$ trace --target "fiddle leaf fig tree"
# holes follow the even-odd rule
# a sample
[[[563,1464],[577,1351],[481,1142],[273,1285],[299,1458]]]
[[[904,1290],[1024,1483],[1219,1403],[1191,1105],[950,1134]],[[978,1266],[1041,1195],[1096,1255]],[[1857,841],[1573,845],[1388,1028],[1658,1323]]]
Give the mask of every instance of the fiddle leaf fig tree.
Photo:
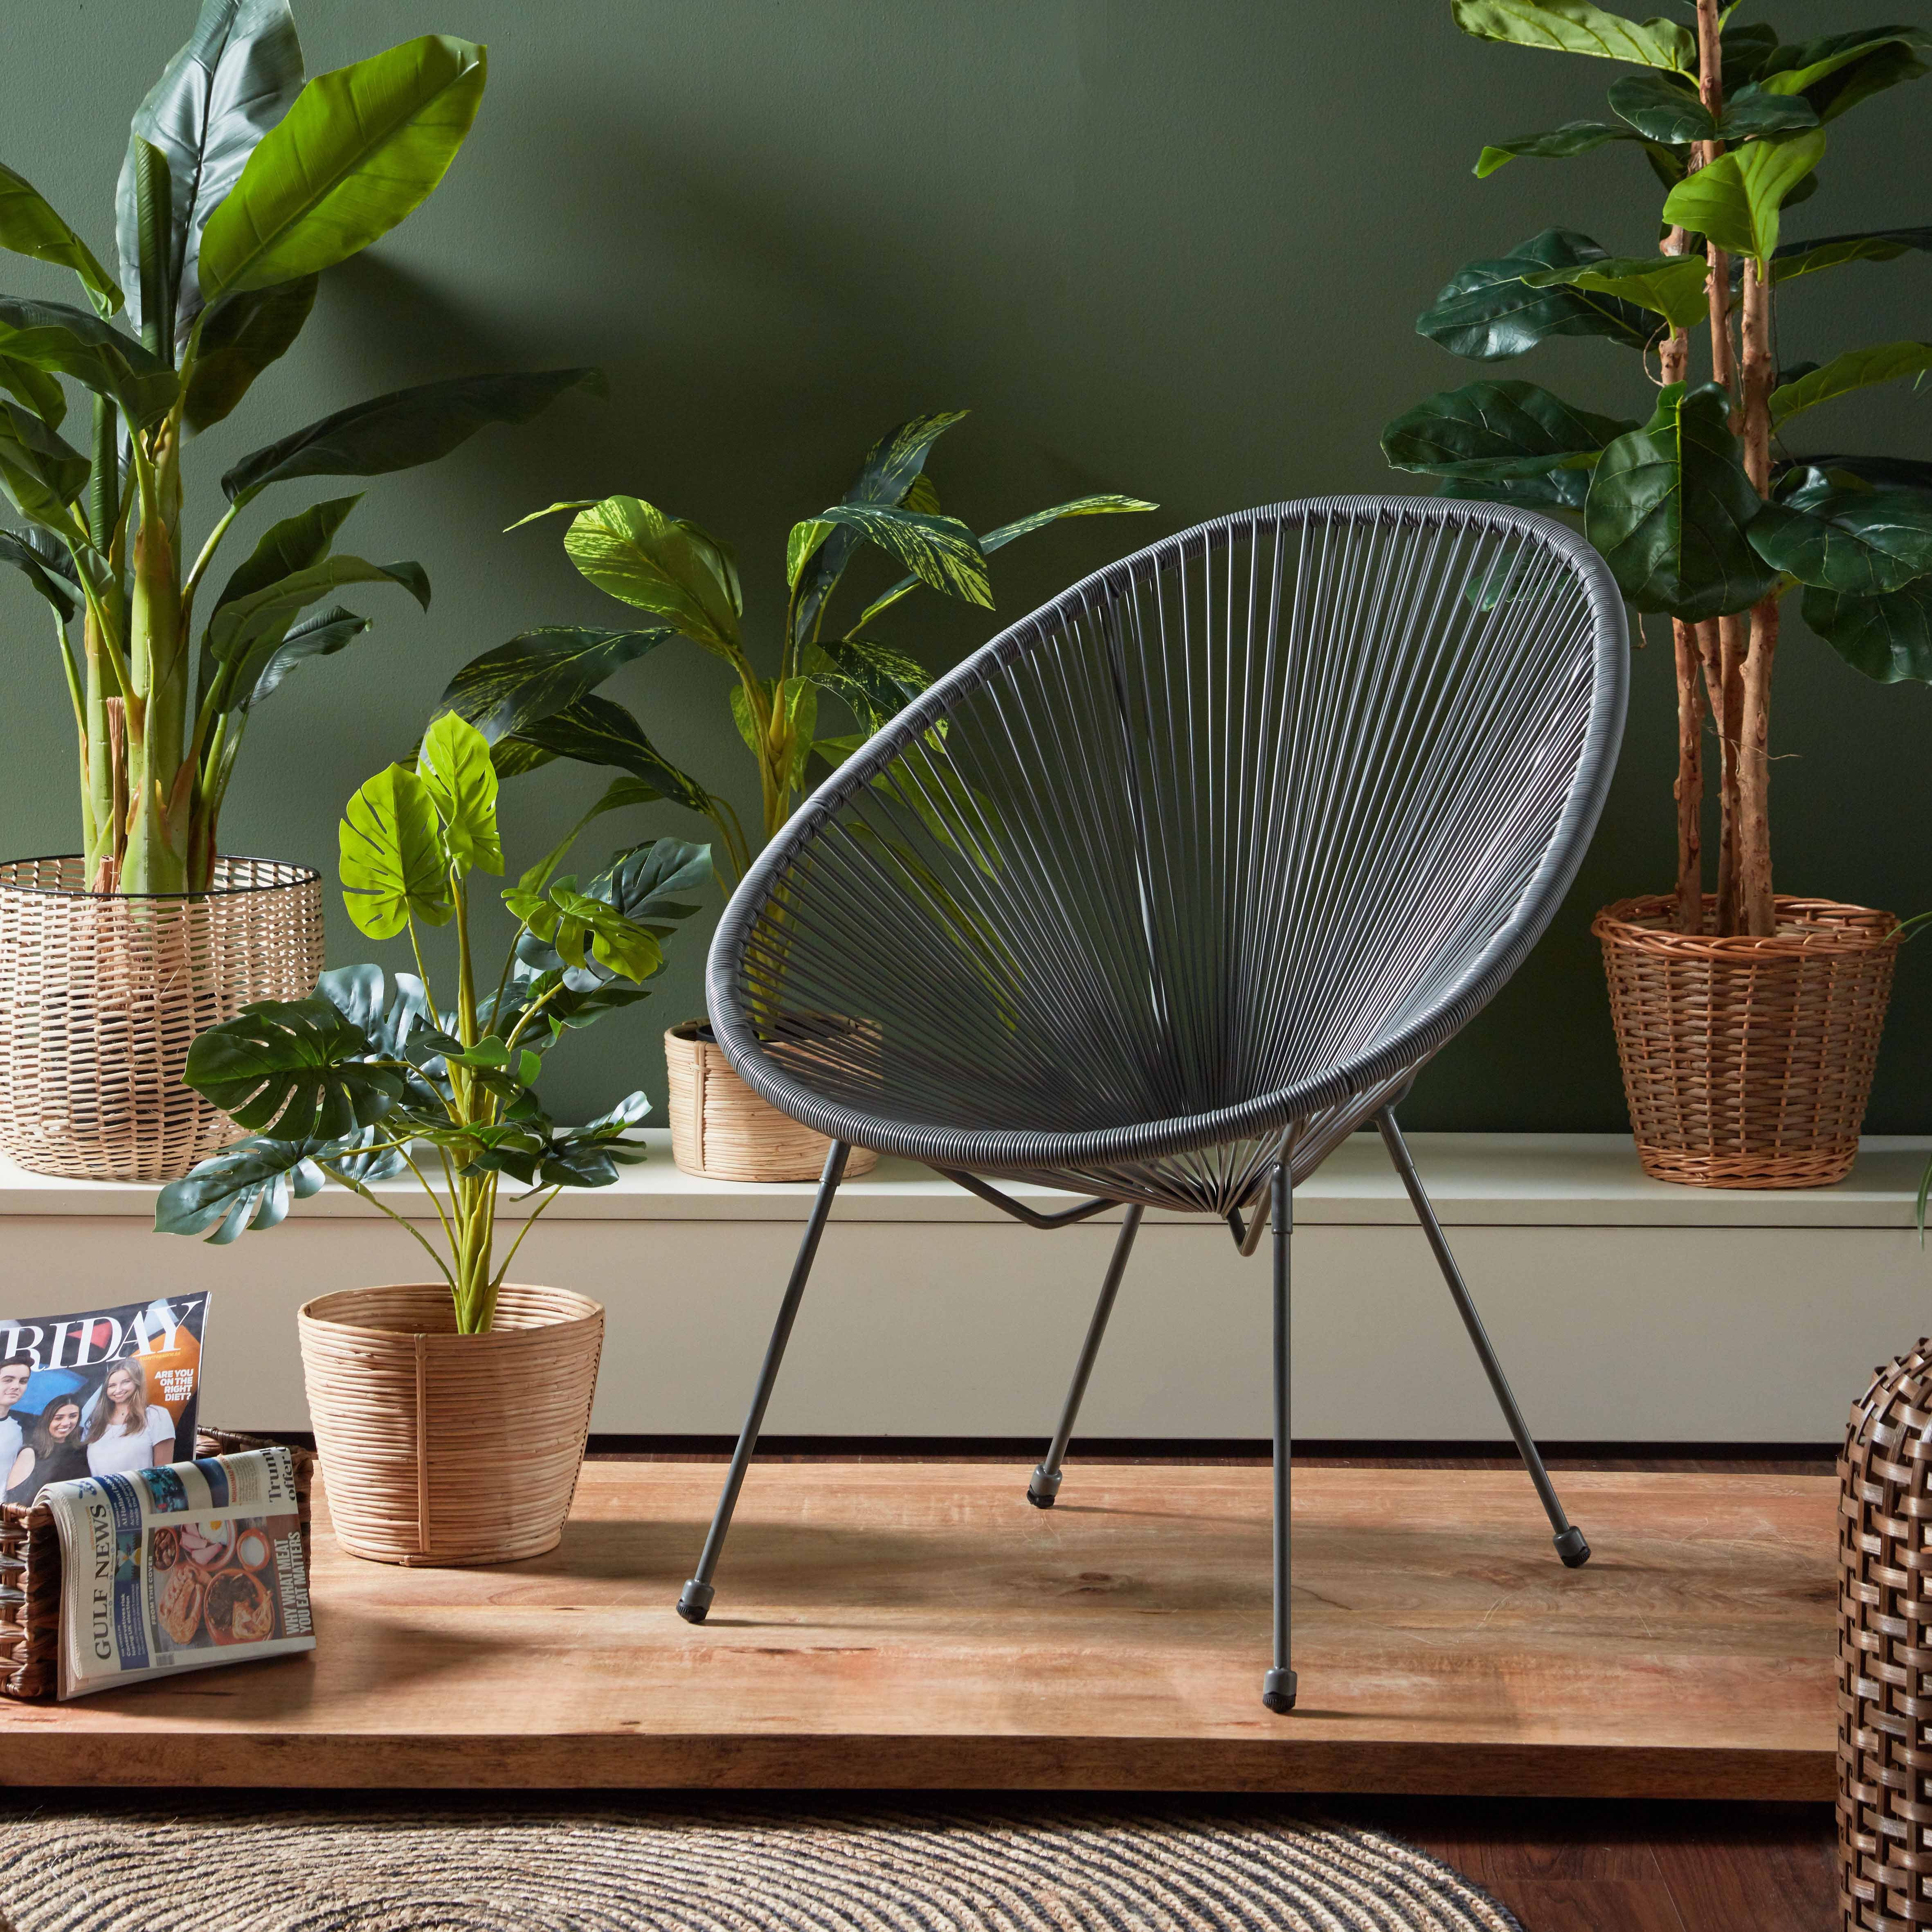
[[[512,528],[555,514],[569,514],[564,550],[587,580],[644,616],[644,628],[553,627],[526,632],[478,657],[455,675],[438,707],[473,723],[490,742],[496,772],[507,778],[561,757],[623,772],[592,812],[667,798],[712,820],[735,877],[792,814],[813,757],[836,765],[925,688],[932,680],[919,660],[871,634],[878,618],[924,586],[989,610],[993,604],[988,556],[1005,544],[1068,517],[1152,511],[1154,503],[1118,494],[1093,495],[1054,505],[980,534],[942,510],[926,464],[934,444],[964,412],[919,417],[891,430],[871,448],[844,497],[794,526],[786,546],[784,615],[760,650],[746,634],[740,577],[730,548],[698,526],[631,495],[553,504]],[[730,715],[758,772],[761,800],[756,836],[748,835],[730,802],[668,760],[629,711],[597,692],[615,670],[679,638],[717,658],[728,675]],[[848,623],[832,625],[827,610],[858,550],[869,544],[904,572]],[[849,714],[856,734],[823,732],[818,706],[829,696]]]
[[[370,938],[409,935],[421,970],[388,977],[373,964],[331,970],[308,999],[256,1004],[198,1037],[187,1059],[186,1082],[253,1132],[160,1191],[154,1228],[223,1244],[284,1220],[290,1206],[333,1179],[369,1200],[423,1246],[450,1288],[460,1333],[488,1330],[499,1290],[527,1229],[566,1188],[606,1186],[644,1153],[630,1136],[649,1107],[638,1092],[586,1125],[562,1130],[546,1113],[536,1089],[550,1052],[567,1036],[643,998],[664,962],[662,943],[691,914],[710,872],[709,848],[666,838],[617,852],[588,880],[558,874],[577,832],[500,894],[518,925],[493,991],[480,980],[471,938],[472,896],[477,875],[503,873],[496,776],[484,736],[463,719],[444,713],[425,734],[412,768],[394,764],[366,782],[349,802],[340,826],[340,878],[350,918]],[[442,1238],[431,1240],[371,1188],[406,1168],[428,1193]],[[504,1176],[544,1196],[500,1259],[496,1215]],[[440,1005],[422,952],[423,928],[454,928],[453,1004]]]
[[[1798,592],[1805,622],[1854,668],[1877,680],[1932,682],[1932,462],[1794,452],[1783,439],[1801,417],[1873,385],[1921,379],[1932,366],[1932,343],[1819,344],[1825,362],[1775,362],[1777,291],[1797,277],[1932,250],[1932,226],[1793,237],[1788,217],[1816,190],[1833,122],[1928,68],[1932,30],[1893,25],[1791,43],[1712,0],[1696,0],[1694,20],[1635,22],[1580,0],[1451,0],[1455,23],[1476,38],[1581,56],[1633,68],[1607,88],[1608,116],[1485,146],[1474,167],[1480,178],[1524,159],[1566,159],[1623,145],[1638,148],[1655,179],[1634,207],[1644,230],[1663,235],[1655,254],[1618,256],[1577,231],[1555,227],[1456,274],[1418,322],[1418,332],[1456,355],[1485,364],[1512,359],[1556,336],[1592,337],[1636,355],[1633,394],[1650,393],[1644,417],[1618,420],[1576,409],[1532,382],[1490,377],[1428,398],[1386,427],[1382,447],[1394,467],[1438,478],[1444,493],[1576,514],[1633,607],[1672,620],[1678,710],[1677,926],[1695,932],[1706,923],[1701,824],[1704,720],[1712,720],[1719,751],[1721,822],[1714,924],[1720,934],[1768,934],[1774,929],[1768,818],[1769,699],[1783,599]]]
[[[370,626],[331,598],[342,586],[398,585],[426,607],[430,586],[416,562],[375,563],[333,550],[337,530],[360,498],[347,496],[273,524],[218,592],[210,572],[230,528],[265,489],[299,478],[382,476],[443,456],[488,424],[524,422],[567,389],[602,386],[587,368],[473,376],[416,386],[338,412],[242,458],[220,480],[227,507],[197,545],[184,519],[184,446],[240,406],[255,380],[291,348],[314,304],[320,274],[390,232],[434,190],[464,142],[484,92],[486,50],[449,35],[430,34],[309,80],[287,0],[205,0],[192,34],[136,110],[114,204],[118,279],[24,176],[0,166],[0,247],[74,272],[88,306],[0,296],[0,486],[25,526],[0,531],[0,560],[19,569],[50,609],[77,735],[82,845],[91,890],[158,894],[205,890],[212,878],[220,814],[251,715],[302,662],[340,652]],[[62,436],[70,384],[86,394],[88,418],[78,448]]]

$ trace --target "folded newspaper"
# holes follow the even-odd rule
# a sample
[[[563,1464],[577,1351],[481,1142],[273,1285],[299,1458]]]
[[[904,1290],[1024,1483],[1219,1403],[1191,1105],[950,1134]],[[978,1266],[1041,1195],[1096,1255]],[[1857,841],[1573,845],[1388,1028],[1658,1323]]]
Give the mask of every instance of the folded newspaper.
[[[292,1455],[280,1447],[48,1484],[38,1497],[52,1511],[63,1552],[58,1696],[67,1699],[172,1673],[314,1648]]]

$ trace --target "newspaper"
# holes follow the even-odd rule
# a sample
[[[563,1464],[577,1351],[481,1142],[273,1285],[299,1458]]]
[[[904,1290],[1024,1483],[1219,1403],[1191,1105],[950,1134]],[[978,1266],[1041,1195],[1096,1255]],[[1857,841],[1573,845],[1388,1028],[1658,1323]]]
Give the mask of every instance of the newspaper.
[[[57,1526],[63,1552],[58,1696],[64,1700],[172,1673],[314,1648],[292,1452],[279,1447],[50,1485],[40,1493]]]
[[[0,1495],[10,1502],[31,1504],[49,1484],[134,1471],[194,1455],[207,1298],[197,1293],[65,1314],[20,1317],[0,1313]]]

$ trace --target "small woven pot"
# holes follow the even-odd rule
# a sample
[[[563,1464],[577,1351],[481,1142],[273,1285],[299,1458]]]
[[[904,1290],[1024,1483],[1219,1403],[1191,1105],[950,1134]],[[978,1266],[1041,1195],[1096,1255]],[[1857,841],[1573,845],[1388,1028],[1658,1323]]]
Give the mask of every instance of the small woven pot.
[[[1776,934],[1763,938],[1714,936],[1714,900],[1706,898],[1703,934],[1672,931],[1673,899],[1654,896],[1623,901],[1598,914],[1592,927],[1602,944],[1612,1017],[1640,1162],[1652,1178],[1680,1184],[1738,1189],[1820,1187],[1844,1179],[1855,1161],[1899,944],[1897,920],[1888,913],[1822,900],[1778,896]]]
[[[748,1182],[817,1180],[821,1175],[831,1144],[828,1139],[764,1101],[736,1073],[721,1047],[706,1036],[707,1023],[694,1020],[671,1028],[665,1033],[670,1121],[674,1163],[686,1173],[707,1178]],[[854,1146],[844,1171],[848,1179],[871,1171],[878,1163],[877,1153]]]
[[[297,1317],[307,1394],[334,1533],[345,1550],[368,1559],[412,1566],[460,1567],[506,1562],[543,1554],[560,1542],[584,1453],[604,1328],[602,1306],[568,1290],[506,1284],[500,1291],[492,1330],[481,1335],[458,1334],[449,1290],[438,1283],[374,1287],[334,1292],[305,1304]]]
[[[1852,1410],[1838,1469],[1840,1496],[1838,1821],[1840,1900],[1845,1932],[1901,1932],[1932,1924],[1932,1743],[1925,1740],[1932,1708],[1932,1338],[1882,1367]]]
[[[168,896],[96,894],[85,891],[85,860],[69,855],[0,863],[0,1149],[31,1171],[79,1179],[161,1183],[178,1178],[238,1135],[234,1124],[182,1082],[188,1050],[196,1035],[256,1000],[302,999],[312,992],[324,961],[320,877],[308,868],[254,858],[219,857],[210,893]]]

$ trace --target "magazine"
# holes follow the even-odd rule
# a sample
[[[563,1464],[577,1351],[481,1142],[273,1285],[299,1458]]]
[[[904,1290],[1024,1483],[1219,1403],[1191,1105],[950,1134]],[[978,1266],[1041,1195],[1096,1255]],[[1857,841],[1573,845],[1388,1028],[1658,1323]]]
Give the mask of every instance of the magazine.
[[[193,1456],[208,1297],[176,1295],[85,1312],[22,1318],[0,1315],[0,1497],[10,1502],[32,1503],[48,1484],[131,1472]]]
[[[64,1700],[170,1673],[314,1648],[292,1454],[279,1447],[50,1485],[39,1499],[51,1510],[62,1549],[58,1696]]]

